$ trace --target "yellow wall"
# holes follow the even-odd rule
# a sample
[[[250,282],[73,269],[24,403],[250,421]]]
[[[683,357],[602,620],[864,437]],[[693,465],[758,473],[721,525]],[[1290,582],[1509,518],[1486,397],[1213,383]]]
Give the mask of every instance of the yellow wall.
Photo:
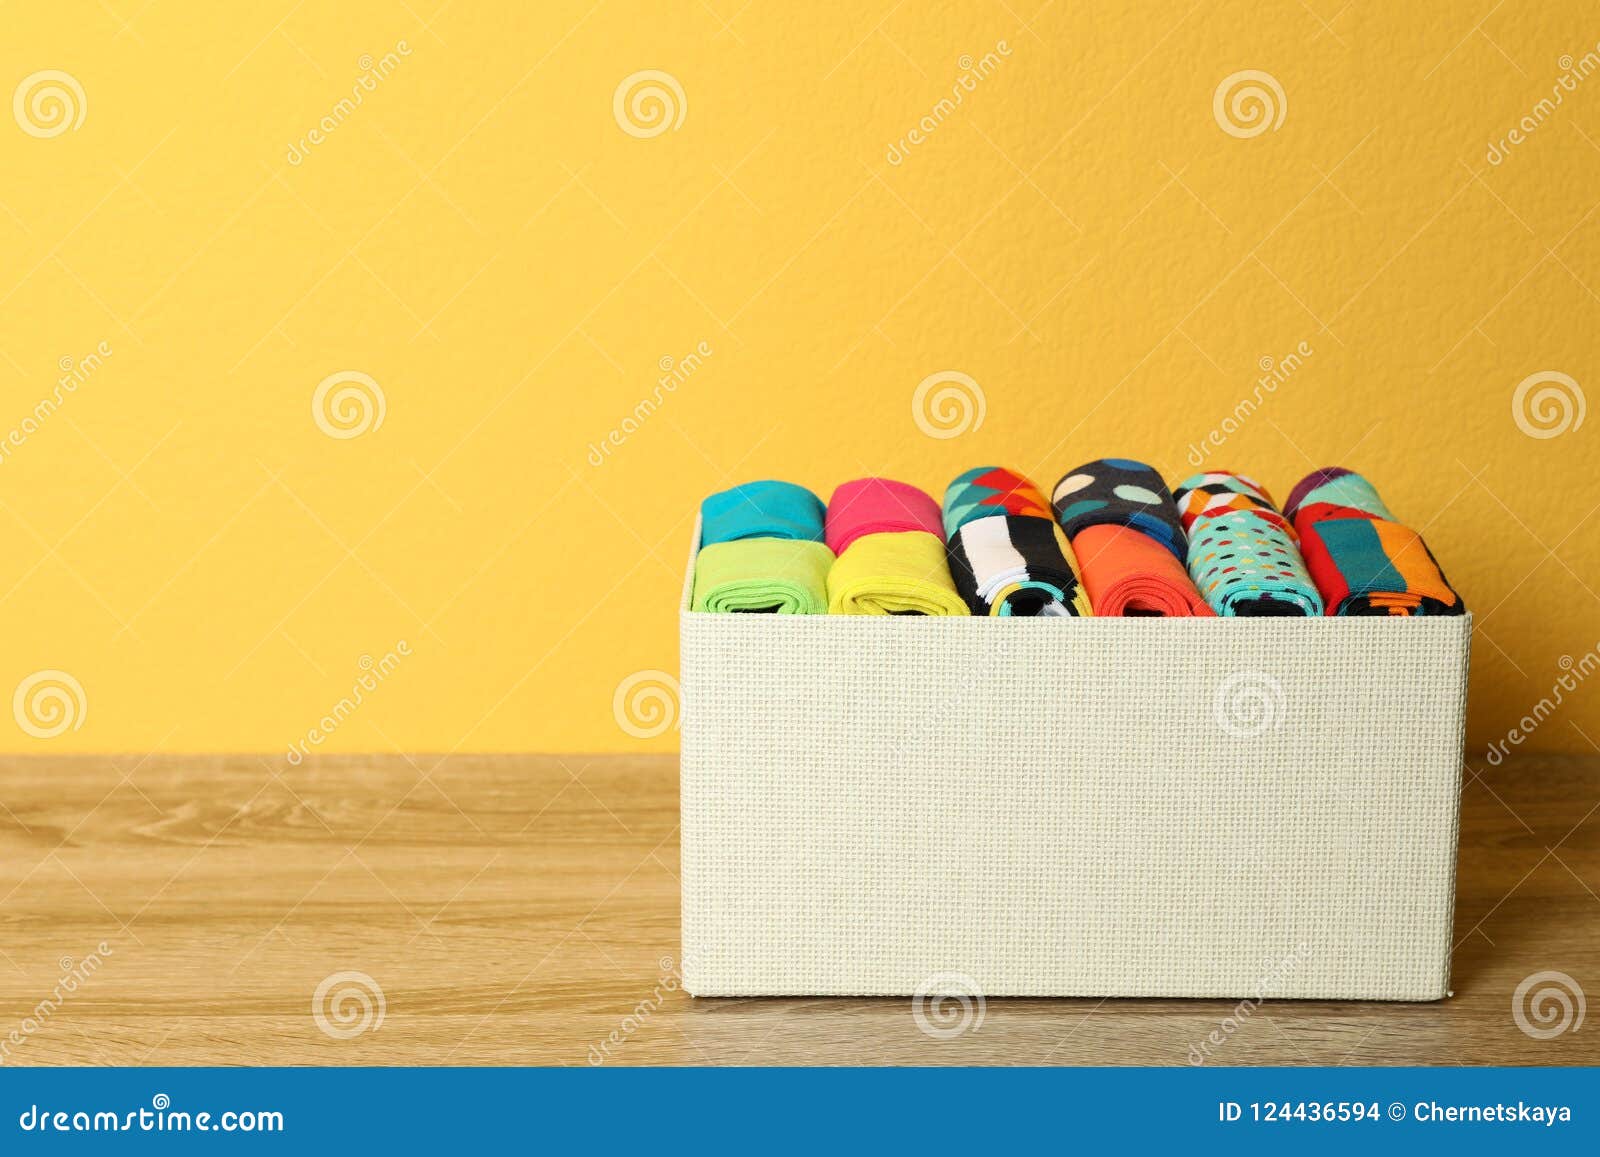
[[[671,749],[674,732],[637,739],[613,717],[614,690],[635,671],[676,670],[675,605],[693,506],[708,491],[755,476],[787,476],[825,492],[843,478],[880,471],[935,489],[973,463],[1012,463],[1045,485],[1087,457],[1136,455],[1181,476],[1194,445],[1254,394],[1262,360],[1312,351],[1208,461],[1257,474],[1280,496],[1309,467],[1340,462],[1370,473],[1397,514],[1420,527],[1480,618],[1473,662],[1473,743],[1498,737],[1600,639],[1599,416],[1550,438],[1528,436],[1512,417],[1517,384],[1549,370],[1594,393],[1600,337],[1600,99],[1600,24],[1585,3],[1484,5],[1187,3],[628,3],[243,5],[85,2],[7,7],[0,56],[5,92],[42,69],[69,73],[81,121],[54,136],[48,108],[0,116],[0,439],[13,430],[0,459],[0,693],[57,670],[77,680],[84,708],[61,735],[46,713],[0,728],[6,751],[288,749],[375,663],[368,700],[322,750]],[[918,383],[945,370],[969,375],[983,393],[983,422],[954,438],[927,437],[911,410]],[[318,383],[346,371],[369,376],[385,400],[381,426],[335,439],[312,418]],[[614,109],[619,83],[648,68],[671,74],[681,121],[655,136]],[[1219,82],[1246,69],[1271,75],[1282,120],[1254,135],[1214,106]],[[1580,686],[1532,738],[1536,748],[1586,750],[1600,737],[1600,686]],[[620,446],[593,451],[690,354],[692,369]]]

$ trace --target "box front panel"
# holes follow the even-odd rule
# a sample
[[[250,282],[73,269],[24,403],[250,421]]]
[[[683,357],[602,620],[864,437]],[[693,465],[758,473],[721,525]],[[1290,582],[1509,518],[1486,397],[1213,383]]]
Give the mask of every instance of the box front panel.
[[[697,994],[908,994],[942,974],[961,974],[987,995],[1146,995],[1438,999],[1447,985],[1469,620],[958,620],[684,615],[682,622],[683,955],[687,988]]]

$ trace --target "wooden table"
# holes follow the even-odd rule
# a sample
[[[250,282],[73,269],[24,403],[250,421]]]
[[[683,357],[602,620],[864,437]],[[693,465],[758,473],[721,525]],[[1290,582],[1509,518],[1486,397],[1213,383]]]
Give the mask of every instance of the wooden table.
[[[942,1041],[918,1031],[908,999],[691,999],[674,988],[679,925],[676,758],[603,756],[387,757],[327,759],[297,767],[255,756],[5,759],[0,788],[0,1059],[9,1064],[566,1064],[959,1063],[1176,1064],[1233,1009],[1227,1001],[992,999],[977,1030]],[[1600,758],[1541,757],[1470,769],[1464,793],[1454,998],[1439,1004],[1268,1002],[1247,1018],[1210,1064],[1600,1063],[1600,1022],[1543,1041],[1524,1034],[1512,1017],[1512,993],[1529,974],[1558,969],[1600,995]],[[333,976],[320,1024],[313,994]]]

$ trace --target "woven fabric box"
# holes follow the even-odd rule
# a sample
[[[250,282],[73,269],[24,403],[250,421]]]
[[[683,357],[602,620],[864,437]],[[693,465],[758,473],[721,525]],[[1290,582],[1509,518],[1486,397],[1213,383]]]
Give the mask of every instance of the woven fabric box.
[[[1438,1000],[1448,992],[1470,617],[1296,620],[846,617],[694,614],[686,585],[681,620],[682,972],[692,995],[901,995],[968,986],[987,996],[1146,996]]]

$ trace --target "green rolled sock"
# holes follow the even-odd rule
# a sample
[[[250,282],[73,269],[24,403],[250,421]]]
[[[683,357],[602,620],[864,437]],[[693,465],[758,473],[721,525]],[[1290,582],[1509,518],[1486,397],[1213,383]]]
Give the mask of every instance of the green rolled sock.
[[[786,614],[824,614],[828,608],[826,577],[835,557],[830,549],[821,542],[765,537],[707,544],[697,553],[692,607],[696,612],[762,612]]]

